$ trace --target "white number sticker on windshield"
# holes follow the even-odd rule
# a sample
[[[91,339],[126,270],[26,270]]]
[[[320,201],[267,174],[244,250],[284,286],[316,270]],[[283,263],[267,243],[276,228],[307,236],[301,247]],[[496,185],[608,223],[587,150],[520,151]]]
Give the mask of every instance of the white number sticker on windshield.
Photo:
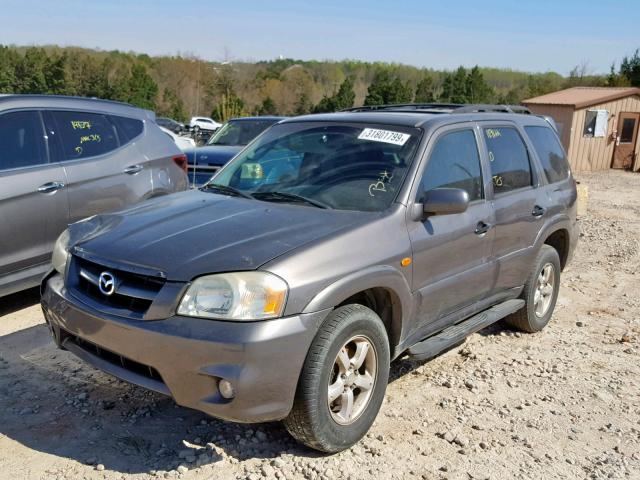
[[[358,139],[365,140],[387,143],[403,146],[412,135],[403,133],[378,129],[366,128],[359,134]]]

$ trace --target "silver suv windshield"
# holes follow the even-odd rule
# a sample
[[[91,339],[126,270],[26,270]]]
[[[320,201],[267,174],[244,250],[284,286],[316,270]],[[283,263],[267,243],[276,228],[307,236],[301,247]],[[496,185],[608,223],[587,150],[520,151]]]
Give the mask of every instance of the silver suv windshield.
[[[419,129],[399,126],[316,122],[302,122],[275,125],[225,166],[205,188],[266,201],[300,203],[323,208],[368,211],[382,211],[391,205],[403,183],[406,174],[413,160],[421,134]]]

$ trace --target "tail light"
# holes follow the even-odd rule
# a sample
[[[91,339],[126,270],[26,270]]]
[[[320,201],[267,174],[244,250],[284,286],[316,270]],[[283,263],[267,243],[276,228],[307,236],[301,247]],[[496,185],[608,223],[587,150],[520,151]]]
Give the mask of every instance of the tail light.
[[[188,172],[188,159],[186,155],[182,154],[183,155],[174,156],[173,159],[174,163],[182,170],[186,173]]]

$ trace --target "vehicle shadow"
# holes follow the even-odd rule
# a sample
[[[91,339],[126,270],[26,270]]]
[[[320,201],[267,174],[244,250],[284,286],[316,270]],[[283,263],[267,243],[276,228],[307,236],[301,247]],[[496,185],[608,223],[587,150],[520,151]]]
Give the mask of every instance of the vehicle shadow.
[[[124,473],[147,473],[151,471],[170,471],[183,464],[190,468],[207,466],[219,462],[233,462],[253,458],[273,458],[286,453],[304,457],[319,457],[317,453],[294,442],[279,422],[257,425],[232,423],[214,419],[202,413],[178,406],[169,398],[120,381],[85,364],[66,351],[58,350],[51,341],[45,324],[33,327],[0,337],[0,433],[33,450],[75,460],[85,464],[103,464],[106,470]]]
[[[0,298],[0,317],[10,314],[36,304],[40,302],[40,294],[39,287],[35,287],[30,289],[22,291]]]
[[[408,356],[402,356],[394,361],[391,365],[389,376],[389,383],[391,383],[407,374],[411,374],[421,367],[428,364],[438,357],[450,351],[462,351],[467,340],[450,347],[436,356],[425,360],[415,360]],[[485,337],[508,335],[515,335],[519,331],[504,321],[498,321],[477,332],[478,335]]]

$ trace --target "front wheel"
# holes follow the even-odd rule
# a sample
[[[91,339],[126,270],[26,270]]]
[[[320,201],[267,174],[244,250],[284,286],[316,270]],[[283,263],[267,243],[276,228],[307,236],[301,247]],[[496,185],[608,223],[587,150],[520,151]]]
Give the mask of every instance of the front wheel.
[[[367,432],[373,423],[383,401],[389,374],[390,354],[387,333],[381,320],[372,310],[361,305],[353,304],[335,309],[321,326],[309,350],[301,374],[292,410],[284,422],[287,429],[296,440],[312,448],[325,452],[333,453],[346,449],[358,442]]]

